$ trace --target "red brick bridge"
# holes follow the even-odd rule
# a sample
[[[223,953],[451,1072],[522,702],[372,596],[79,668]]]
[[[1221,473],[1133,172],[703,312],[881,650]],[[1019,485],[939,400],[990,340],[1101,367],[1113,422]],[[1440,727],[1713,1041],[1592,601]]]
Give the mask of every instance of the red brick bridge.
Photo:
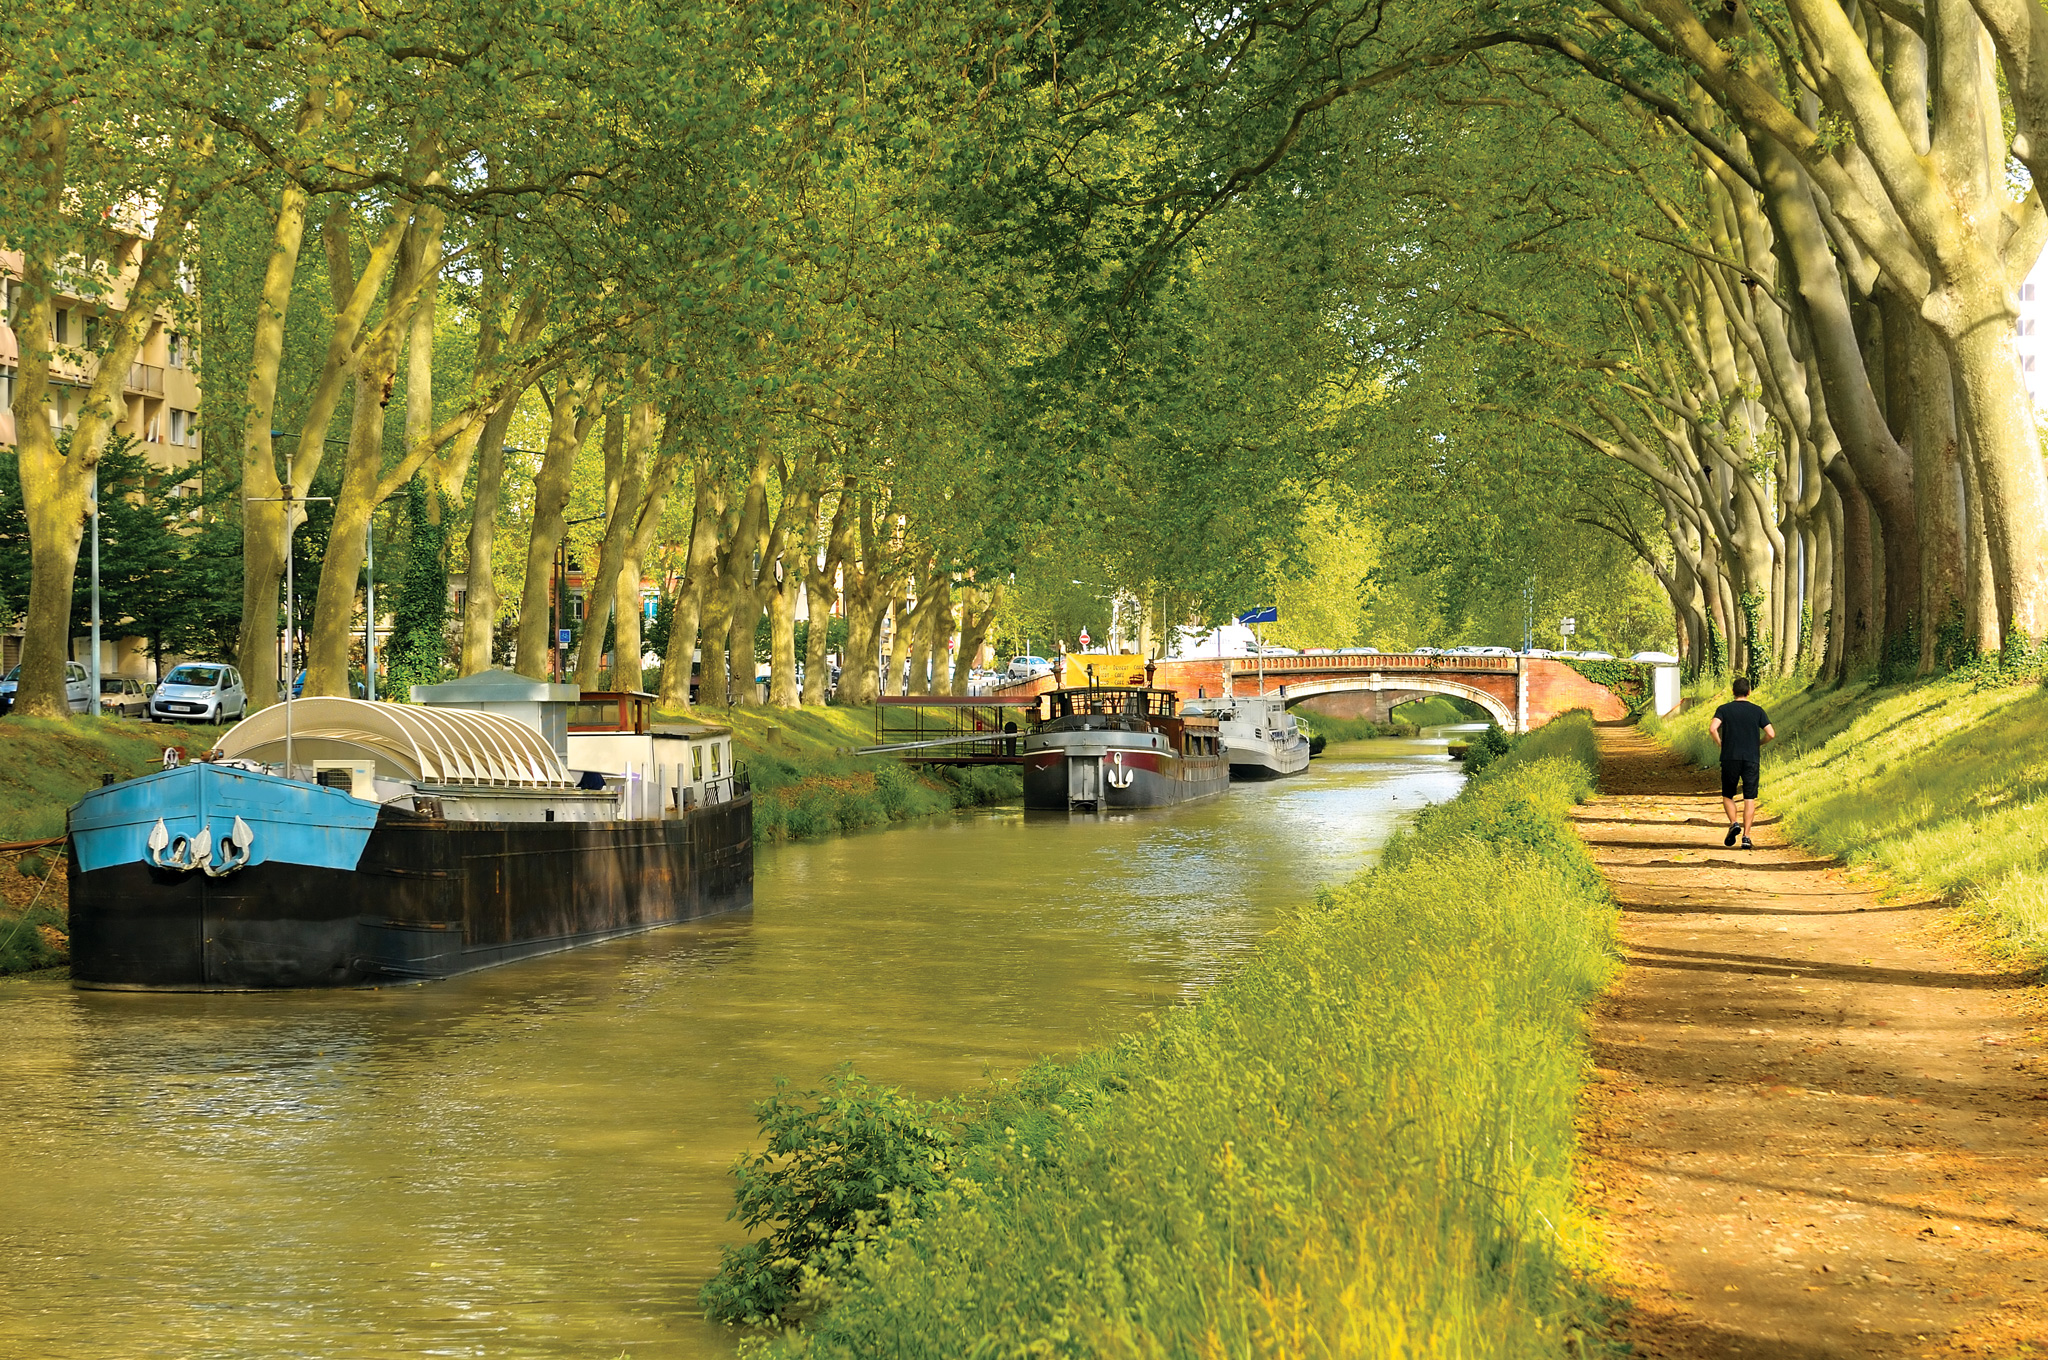
[[[1325,716],[1388,722],[1396,706],[1433,695],[1446,695],[1479,705],[1509,734],[1530,730],[1573,708],[1589,708],[1597,720],[1626,718],[1626,704],[1609,689],[1580,675],[1564,662],[1539,657],[1337,652],[1333,653],[1159,661],[1154,666],[1152,684],[1176,691],[1183,699],[1266,693]],[[1055,687],[1051,676],[1000,690],[1001,696],[1020,698]],[[1096,676],[1098,684],[1143,683],[1142,677]],[[1068,654],[1067,663],[1077,670],[1088,663],[1087,654]]]

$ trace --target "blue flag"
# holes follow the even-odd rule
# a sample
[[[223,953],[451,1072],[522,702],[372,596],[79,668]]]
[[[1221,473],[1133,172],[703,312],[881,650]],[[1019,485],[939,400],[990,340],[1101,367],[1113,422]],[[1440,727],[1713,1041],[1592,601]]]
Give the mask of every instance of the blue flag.
[[[1272,623],[1278,621],[1277,606],[1266,606],[1247,611],[1237,616],[1237,622],[1244,624]]]

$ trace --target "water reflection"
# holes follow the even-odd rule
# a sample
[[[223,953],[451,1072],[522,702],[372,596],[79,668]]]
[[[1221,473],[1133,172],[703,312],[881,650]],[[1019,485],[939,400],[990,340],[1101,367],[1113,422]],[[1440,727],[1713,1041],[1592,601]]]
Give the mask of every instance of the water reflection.
[[[428,986],[313,995],[189,996],[75,992],[46,978],[0,982],[0,1069],[13,1130],[0,1254],[10,1305],[0,1312],[0,1354],[71,1356],[349,1357],[394,1354],[679,1357],[728,1354],[732,1337],[692,1318],[695,1289],[730,1240],[728,1163],[753,1141],[750,1107],[781,1073],[809,1085],[842,1061],[934,1094],[1106,1036],[1213,983],[1287,910],[1363,864],[1403,814],[1453,793],[1460,778],[1440,739],[1335,747],[1298,779],[1241,787],[1208,804],[1100,819],[994,812],[762,853],[755,911]]]

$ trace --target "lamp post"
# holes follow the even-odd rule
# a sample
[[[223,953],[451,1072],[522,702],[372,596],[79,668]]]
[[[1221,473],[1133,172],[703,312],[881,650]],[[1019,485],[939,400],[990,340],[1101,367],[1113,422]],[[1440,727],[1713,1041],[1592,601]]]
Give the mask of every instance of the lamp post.
[[[330,497],[294,497],[292,485],[287,481],[280,497],[245,497],[248,503],[282,503],[284,508],[284,541],[286,600],[285,669],[284,702],[286,713],[285,778],[293,778],[293,733],[292,706],[297,677],[294,641],[296,629],[294,566],[292,548],[292,537],[296,527],[293,516],[293,506],[319,502],[332,502]]]
[[[366,605],[366,698],[373,703],[376,699],[375,604],[374,579],[374,539],[375,515],[373,509],[366,526],[366,583],[365,587]]]
[[[92,472],[90,494],[91,540],[91,598],[90,643],[91,654],[89,712],[94,717],[101,717],[101,624],[99,483],[96,465]]]

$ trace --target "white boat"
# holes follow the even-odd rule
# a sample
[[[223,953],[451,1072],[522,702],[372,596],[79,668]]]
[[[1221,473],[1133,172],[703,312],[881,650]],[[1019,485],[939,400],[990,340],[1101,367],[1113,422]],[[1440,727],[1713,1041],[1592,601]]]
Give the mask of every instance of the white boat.
[[[1183,707],[1185,713],[1213,715],[1218,721],[1233,780],[1269,779],[1302,773],[1310,762],[1309,743],[1281,698],[1270,696],[1247,696],[1234,698],[1189,700]]]

